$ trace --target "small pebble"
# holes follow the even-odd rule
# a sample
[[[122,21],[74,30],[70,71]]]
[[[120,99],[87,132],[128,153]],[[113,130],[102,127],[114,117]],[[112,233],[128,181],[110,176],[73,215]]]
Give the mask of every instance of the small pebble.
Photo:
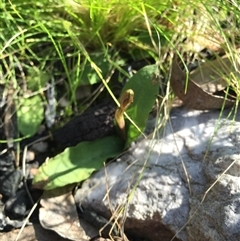
[[[29,150],[28,152],[27,150],[26,161],[26,162],[30,162],[34,160],[35,158],[35,153],[34,152]]]
[[[37,143],[33,145],[32,145],[31,149],[34,151],[35,151],[39,153],[43,153],[47,151],[48,147],[48,143],[44,142],[39,142]]]

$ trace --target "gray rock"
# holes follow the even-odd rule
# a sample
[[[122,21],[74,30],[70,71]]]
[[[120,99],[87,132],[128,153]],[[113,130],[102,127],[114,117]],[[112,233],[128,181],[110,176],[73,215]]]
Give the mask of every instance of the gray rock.
[[[239,115],[235,116],[235,122],[231,110],[226,110],[219,119],[220,111],[191,111],[177,107],[171,113],[171,117],[163,132],[157,133],[156,137],[141,141],[134,146],[116,162],[111,163],[88,179],[78,191],[75,197],[76,202],[83,207],[94,211],[109,219],[113,214],[121,225],[125,220],[124,229],[127,234],[150,240],[170,241],[175,236],[175,240],[202,240],[216,241],[227,240],[235,241],[240,240],[240,160],[239,156],[240,146],[240,128]],[[234,160],[235,162],[227,172],[222,174]],[[116,217],[121,212],[126,220]]]

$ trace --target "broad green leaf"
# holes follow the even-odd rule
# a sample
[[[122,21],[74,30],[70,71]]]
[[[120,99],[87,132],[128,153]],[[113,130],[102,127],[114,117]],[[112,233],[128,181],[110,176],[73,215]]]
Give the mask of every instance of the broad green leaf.
[[[44,117],[44,109],[42,101],[39,95],[35,95],[35,96],[28,98],[24,98],[20,99],[20,106],[17,110],[18,124],[18,128],[22,135],[26,136],[30,136],[35,134],[37,131]]]
[[[100,169],[103,165],[103,163],[107,158],[114,157],[122,151],[123,147],[123,143],[121,139],[116,136],[110,136],[90,142],[82,142],[77,145],[78,146],[67,148],[60,154],[52,158],[47,162],[42,165],[39,169],[38,173],[34,176],[33,184],[35,187],[42,188],[47,190],[73,183],[77,183],[86,179],[91,175],[93,171]]]
[[[150,65],[145,67],[140,70],[131,78],[129,80],[123,88],[122,93],[128,89],[132,89],[134,93],[134,100],[132,104],[127,108],[126,112],[132,120],[139,128],[142,132],[145,128],[147,119],[156,99],[159,89],[156,79],[156,75],[158,74],[158,69],[156,65]],[[126,141],[126,147],[133,141],[141,134],[137,128],[132,124],[126,120],[126,135],[127,136]]]

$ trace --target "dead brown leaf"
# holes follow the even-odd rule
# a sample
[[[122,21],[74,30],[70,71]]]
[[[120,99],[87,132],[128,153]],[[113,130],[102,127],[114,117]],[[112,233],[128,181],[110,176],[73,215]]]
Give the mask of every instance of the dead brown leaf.
[[[50,230],[45,230],[47,229],[42,228],[40,224],[34,224],[33,226],[29,226],[25,227],[18,241],[68,241],[68,239],[63,238],[54,232]],[[3,241],[15,241],[19,231],[20,230],[16,229],[6,233],[0,233],[0,240]]]
[[[236,64],[240,64],[240,57],[239,55],[240,49],[237,49],[237,51],[231,55],[227,54],[226,55],[222,57],[218,57],[214,60],[210,61],[207,61],[199,66],[197,69],[190,74],[190,79],[196,83],[198,85],[205,91],[209,93],[216,93],[214,92],[225,90],[228,85],[229,80],[234,76],[239,78],[239,73],[233,65],[232,60],[233,62],[233,59]]]
[[[232,106],[234,105],[235,101],[228,99],[224,98],[224,96],[213,95],[212,93],[209,93],[202,89],[200,85],[199,85],[193,81],[192,81],[191,77],[187,80],[186,72],[182,70],[179,64],[179,61],[176,56],[173,60],[172,67],[171,77],[170,82],[174,93],[178,98],[182,100],[183,104],[189,108],[201,110],[215,109],[219,109],[223,107],[223,103],[225,107]]]
[[[68,239],[76,241],[84,241],[88,240],[92,237],[98,235],[98,230],[97,230],[83,220],[79,221],[78,214],[76,208],[74,199],[72,195],[71,191],[67,190],[64,188],[60,188],[56,190],[45,191],[45,192],[41,201],[42,208],[40,208],[39,215],[40,222],[43,227],[47,229],[53,230],[61,236]]]

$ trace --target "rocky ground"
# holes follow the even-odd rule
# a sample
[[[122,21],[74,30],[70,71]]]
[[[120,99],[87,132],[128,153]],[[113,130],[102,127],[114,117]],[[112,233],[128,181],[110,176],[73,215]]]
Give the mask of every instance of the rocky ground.
[[[240,215],[239,211],[240,205],[239,195],[240,191],[240,167],[239,138],[240,116],[238,112],[235,118],[231,109],[226,109],[219,119],[220,111],[191,111],[184,108],[177,108],[172,110],[170,119],[163,134],[160,133],[150,140],[144,140],[137,144],[118,161],[113,163],[96,173],[82,185],[75,195],[75,201],[82,207],[89,209],[108,218],[114,215],[113,211],[124,205],[124,230],[129,236],[133,235],[148,240],[160,240],[167,241],[171,240],[194,241],[200,240],[225,241],[229,240],[236,241],[240,239]]]

